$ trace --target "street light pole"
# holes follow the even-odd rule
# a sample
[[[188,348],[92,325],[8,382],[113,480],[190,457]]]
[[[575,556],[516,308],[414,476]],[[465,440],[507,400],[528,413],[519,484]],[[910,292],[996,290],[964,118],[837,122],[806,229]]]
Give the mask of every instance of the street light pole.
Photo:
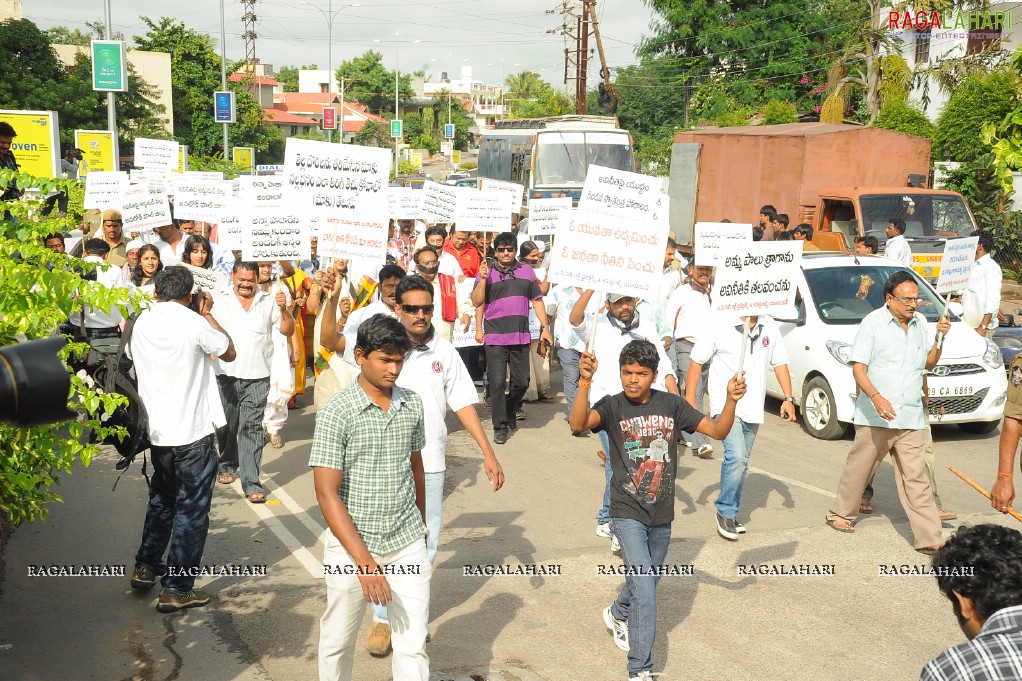
[[[112,135],[112,147],[114,159],[114,170],[120,170],[119,144],[117,124],[115,94],[112,92],[107,92],[107,101],[108,127]],[[110,0],[106,0],[105,9],[106,39],[113,40],[112,19]]]
[[[307,2],[303,2],[302,4],[308,5],[318,10],[324,17],[327,23],[328,29],[328,92],[328,106],[332,105],[333,85],[335,80],[332,63],[332,27],[336,16],[346,8],[360,7],[360,3],[355,3],[348,5],[343,5],[335,11],[332,8],[332,0],[328,0],[328,8],[325,12],[322,8]],[[342,95],[340,139],[343,144],[343,121],[344,117],[343,102],[343,95]],[[332,142],[333,129],[327,129],[328,142]]]
[[[222,73],[222,90],[226,92],[227,88],[226,60],[225,29],[224,0],[220,0],[221,45]],[[228,122],[223,123],[223,156],[224,160],[228,160],[229,136]]]
[[[399,49],[400,43],[395,39],[396,60],[395,58],[395,119],[399,119]],[[401,137],[395,138],[395,148],[394,169],[395,177],[399,176],[399,149]],[[402,137],[403,135],[403,126],[402,128]]]

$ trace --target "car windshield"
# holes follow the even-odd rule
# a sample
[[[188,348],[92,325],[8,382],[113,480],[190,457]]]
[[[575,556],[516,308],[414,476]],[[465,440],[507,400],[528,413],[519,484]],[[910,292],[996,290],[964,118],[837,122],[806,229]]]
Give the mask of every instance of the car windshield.
[[[881,242],[886,241],[885,229],[890,219],[899,218],[905,221],[906,226],[905,237],[942,236],[969,236],[975,229],[970,219],[963,199],[956,195],[914,194],[891,194],[887,195],[865,195],[860,198],[864,234],[876,236]]]
[[[885,305],[884,284],[891,275],[906,268],[896,266],[865,263],[858,266],[844,266],[804,270],[812,300],[820,317],[826,324],[851,325],[860,323],[867,314]],[[911,273],[919,288],[919,302],[916,310],[925,316],[929,322],[937,322],[945,306],[939,297],[915,272]]]

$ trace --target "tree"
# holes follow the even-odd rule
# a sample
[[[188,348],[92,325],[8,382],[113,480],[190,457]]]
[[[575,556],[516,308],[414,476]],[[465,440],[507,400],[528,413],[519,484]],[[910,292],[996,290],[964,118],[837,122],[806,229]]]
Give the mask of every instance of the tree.
[[[44,195],[53,188],[71,192],[68,217],[64,218],[44,218],[38,215],[44,200],[36,199],[8,203],[6,207],[18,221],[0,221],[0,310],[0,346],[59,335],[58,325],[67,319],[70,313],[86,304],[108,311],[115,307],[124,310],[131,294],[125,289],[107,289],[95,282],[87,282],[82,276],[97,266],[63,254],[54,254],[42,245],[47,234],[71,231],[82,217],[82,189],[73,181],[39,179],[4,169],[0,174],[0,183],[4,186],[15,176],[21,188],[38,187]],[[88,430],[101,439],[124,429],[105,428],[103,422],[125,399],[114,393],[98,393],[85,378],[70,371],[71,385],[68,407],[80,414],[77,419],[52,425],[20,428],[0,422],[0,524],[17,525],[46,518],[48,504],[62,500],[54,488],[78,460],[87,466],[100,447],[91,443]],[[84,343],[76,343],[73,348],[78,352],[88,349]],[[66,359],[70,353],[70,346],[61,356]]]
[[[89,46],[93,37],[91,33],[84,33],[78,29],[70,29],[64,26],[56,26],[50,28],[45,31],[48,42],[52,44],[71,45],[87,47]]]
[[[371,50],[362,55],[342,62],[335,72],[338,82],[343,78],[347,79],[346,97],[364,104],[374,113],[381,114],[386,111],[393,112],[395,89],[395,73],[383,66],[381,53]],[[413,93],[409,74],[401,74],[398,87],[400,97],[411,97]]]
[[[46,36],[34,23],[26,19],[0,22],[0,61],[5,65],[0,71],[0,101],[6,109],[60,110],[64,102],[57,85],[63,81],[63,75],[59,61]]]
[[[684,80],[684,76],[676,62],[663,58],[642,59],[639,64],[628,66],[618,71],[614,86],[621,98],[617,114],[622,126],[636,135],[652,135],[657,136],[661,133],[672,133],[675,128],[684,126],[686,103],[689,93]]]
[[[895,101],[888,101],[883,106],[875,123],[875,127],[896,131],[920,137],[933,138],[936,128],[922,111],[906,103]]]
[[[575,112],[575,103],[560,92],[551,89],[530,100],[519,102],[512,108],[512,118],[537,118],[570,114]]]
[[[543,81],[538,73],[530,71],[523,72],[506,76],[505,83],[508,89],[505,95],[505,102],[512,105],[517,102],[533,99],[548,89],[549,85]]]
[[[760,122],[764,125],[769,125],[793,123],[798,123],[798,115],[795,106],[792,102],[776,100],[770,100],[767,104],[763,106],[760,112],[761,118]]]
[[[388,123],[380,123],[372,120],[366,122],[360,130],[354,135],[354,141],[357,145],[389,148],[393,148],[393,139],[390,134],[390,129]]]
[[[298,92],[299,88],[299,71],[304,70],[316,70],[319,68],[314,64],[310,64],[297,67],[291,66],[283,66],[277,69],[275,76],[276,80],[280,82],[285,92]]]
[[[222,126],[213,120],[213,93],[221,88],[221,60],[210,37],[188,28],[182,23],[163,16],[157,23],[146,17],[141,18],[149,29],[144,36],[133,36],[138,49],[167,52],[171,55],[172,85],[175,137],[199,155],[223,154]],[[262,109],[247,89],[245,82],[228,84],[236,94],[236,108],[237,122],[229,126],[230,146],[252,146],[269,161],[283,157],[283,141],[279,129],[263,119]]]
[[[984,143],[981,132],[985,123],[998,124],[1017,107],[1018,101],[1019,75],[1010,69],[1003,68],[985,75],[968,77],[948,101],[937,120],[937,129],[934,137],[935,155],[939,158],[947,152],[953,161],[968,162],[989,151],[990,145]]]
[[[434,93],[432,106],[434,125],[434,137],[438,140],[441,136],[441,126],[448,122],[448,112],[450,112],[450,121],[455,127],[454,148],[464,151],[470,147],[473,141],[473,135],[470,129],[474,126],[474,122],[463,109],[461,98],[452,97],[447,89],[440,89]]]

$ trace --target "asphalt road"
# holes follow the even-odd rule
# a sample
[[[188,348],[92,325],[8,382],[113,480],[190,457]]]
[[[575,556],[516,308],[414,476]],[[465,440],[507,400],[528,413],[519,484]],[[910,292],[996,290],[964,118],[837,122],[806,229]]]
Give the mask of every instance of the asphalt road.
[[[272,501],[263,507],[246,503],[238,486],[216,488],[204,564],[243,566],[265,575],[201,577],[197,585],[215,594],[209,606],[166,616],[155,611],[157,591],[135,592],[127,584],[145,513],[146,486],[136,464],[113,491],[115,455],[103,454],[60,484],[65,503],[53,506],[47,522],[17,529],[7,549],[7,572],[0,603],[0,676],[7,681],[51,681],[55,679],[230,680],[315,680],[319,619],[326,600],[320,565],[324,523],[316,505],[307,460],[315,416],[309,407],[291,412],[283,450],[265,449],[263,471]],[[660,583],[655,668],[670,679],[874,679],[915,679],[926,660],[964,639],[932,576],[881,576],[882,565],[925,565],[926,559],[912,549],[906,517],[899,504],[889,463],[877,475],[876,513],[862,518],[854,535],[839,534],[823,524],[851,441],[821,442],[775,416],[779,403],[768,399],[769,416],[756,444],[740,516],[750,532],[734,544],[715,535],[714,511],[722,449],[704,461],[682,449],[669,565],[692,566],[690,576],[664,577]],[[441,542],[432,589],[429,654],[434,679],[568,680],[625,678],[625,659],[604,628],[600,613],[615,597],[623,578],[600,573],[601,567],[621,564],[593,530],[603,484],[595,437],[571,438],[560,402],[528,404],[528,421],[498,453],[508,479],[503,491],[491,493],[472,441],[452,423]],[[964,523],[1016,524],[946,470],[952,464],[987,487],[995,480],[997,433],[969,437],[954,427],[935,427],[940,494],[960,519],[944,526],[947,532]],[[123,565],[124,577],[29,577],[30,570],[37,566]],[[465,565],[556,565],[560,575],[466,577]],[[748,564],[832,566],[833,576],[754,576],[738,574]],[[390,661],[370,658],[360,646],[355,678],[372,681],[390,678]]]

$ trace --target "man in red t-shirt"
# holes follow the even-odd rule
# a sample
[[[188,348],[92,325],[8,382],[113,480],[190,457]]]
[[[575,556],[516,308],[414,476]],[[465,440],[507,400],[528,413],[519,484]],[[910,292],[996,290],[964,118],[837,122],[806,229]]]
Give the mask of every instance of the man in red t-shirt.
[[[460,230],[453,226],[450,236],[444,245],[443,250],[453,255],[457,260],[465,276],[474,278],[478,275],[480,266],[480,258],[478,252],[468,241],[468,233]]]

